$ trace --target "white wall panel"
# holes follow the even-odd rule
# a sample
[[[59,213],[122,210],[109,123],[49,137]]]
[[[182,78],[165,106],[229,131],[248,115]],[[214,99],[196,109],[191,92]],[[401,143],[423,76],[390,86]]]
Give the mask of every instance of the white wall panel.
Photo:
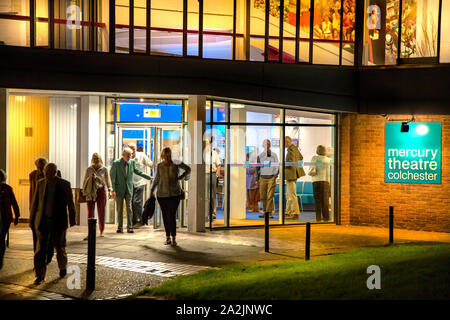
[[[76,182],[77,156],[77,111],[80,106],[80,98],[55,97],[50,97],[49,122],[49,162],[55,162],[62,175],[62,178],[70,181],[72,187],[75,187]]]

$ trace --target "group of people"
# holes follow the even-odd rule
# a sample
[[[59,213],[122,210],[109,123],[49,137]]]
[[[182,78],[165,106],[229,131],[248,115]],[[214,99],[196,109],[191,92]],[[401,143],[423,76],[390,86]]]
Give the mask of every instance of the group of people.
[[[30,214],[29,225],[32,231],[34,256],[35,285],[44,282],[47,266],[52,260],[55,250],[61,279],[67,275],[66,230],[75,225],[75,218],[76,214],[70,182],[61,178],[61,174],[55,163],[47,163],[46,159],[40,158],[35,161],[36,169],[29,175],[30,185]],[[114,161],[110,171],[104,166],[101,156],[97,153],[92,154],[91,165],[86,169],[82,192],[86,199],[89,218],[93,218],[95,214],[95,204],[97,206],[100,234],[102,238],[105,225],[105,209],[108,196],[115,199],[118,222],[117,233],[123,233],[123,204],[125,200],[127,215],[127,232],[134,233],[133,228],[141,224],[143,205],[143,194],[145,183],[144,179],[151,180],[150,176],[142,171],[145,167],[153,168],[153,164],[143,152],[137,152],[135,144],[131,144],[122,151],[122,158]],[[166,234],[166,244],[177,245],[176,238],[176,214],[183,191],[179,182],[190,174],[190,167],[181,162],[172,161],[170,148],[163,148],[161,155],[162,161],[157,165],[155,178],[151,186],[150,196],[155,198],[155,193],[161,208]],[[0,169],[0,270],[3,266],[6,238],[12,221],[16,226],[19,221],[20,211],[12,188],[6,184],[6,172]]]
[[[256,162],[261,165],[255,166],[249,166],[246,170],[247,206],[247,210],[251,212],[260,212],[259,205],[260,200],[262,204],[262,213],[258,216],[261,218],[267,215],[272,219],[274,214],[274,198],[276,185],[276,181],[279,175],[279,162],[277,154],[271,151],[271,143],[269,139],[263,140],[263,151],[257,156]],[[316,221],[329,221],[330,174],[330,160],[327,154],[327,149],[322,145],[318,145],[316,152],[317,154],[311,160],[312,164],[308,173],[311,177],[315,202]],[[285,136],[286,157],[285,162],[289,164],[285,166],[286,202],[285,219],[290,219],[297,220],[300,212],[298,203],[297,192],[297,180],[306,175],[303,167],[298,166],[298,162],[303,160],[303,157],[299,150],[293,143],[291,137]],[[252,155],[247,153],[247,161],[253,162]],[[271,165],[262,165],[268,163]]]
[[[325,0],[326,3],[320,8],[321,17],[320,22],[314,22],[314,37],[319,39],[336,40],[340,40],[341,16],[341,1],[333,0]],[[355,0],[343,0],[343,10],[344,10],[342,23],[343,39],[345,40],[354,41],[355,10]]]

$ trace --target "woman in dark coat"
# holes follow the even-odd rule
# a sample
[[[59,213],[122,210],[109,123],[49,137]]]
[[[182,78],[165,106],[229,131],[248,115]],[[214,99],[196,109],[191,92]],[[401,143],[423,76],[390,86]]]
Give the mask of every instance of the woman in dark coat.
[[[14,221],[14,225],[18,224],[20,213],[18,205],[15,196],[11,187],[6,184],[6,173],[0,169],[0,270],[3,266],[3,261],[5,250],[6,245],[5,240],[9,230],[10,225],[13,220],[11,206],[14,210],[15,217]]]

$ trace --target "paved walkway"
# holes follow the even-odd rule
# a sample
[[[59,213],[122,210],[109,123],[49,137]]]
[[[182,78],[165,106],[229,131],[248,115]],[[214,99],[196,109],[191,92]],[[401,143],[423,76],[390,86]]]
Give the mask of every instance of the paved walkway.
[[[10,248],[6,251],[4,267],[0,272],[0,299],[57,299],[70,298],[113,299],[126,297],[147,286],[155,286],[174,277],[199,271],[205,268],[218,267],[235,263],[267,263],[290,260],[302,260],[304,255],[305,226],[274,227],[270,229],[270,253],[264,253],[264,229],[224,230],[192,234],[180,229],[177,239],[179,245],[175,247],[162,245],[166,237],[163,231],[147,227],[136,230],[134,234],[115,234],[115,226],[107,225],[104,238],[97,238],[96,258],[96,290],[90,294],[85,292],[87,241],[83,241],[88,228],[79,226],[70,229],[67,235],[67,248],[69,264],[80,271],[80,288],[71,286],[69,276],[59,280],[56,259],[49,265],[46,282],[38,286],[34,286],[33,260],[31,231],[24,225],[11,228]],[[312,225],[311,238],[311,258],[352,250],[359,247],[380,246],[388,244],[388,230],[381,228],[350,226],[322,225]],[[400,230],[395,229],[395,243],[408,243],[437,242],[450,243],[450,233],[440,233]]]

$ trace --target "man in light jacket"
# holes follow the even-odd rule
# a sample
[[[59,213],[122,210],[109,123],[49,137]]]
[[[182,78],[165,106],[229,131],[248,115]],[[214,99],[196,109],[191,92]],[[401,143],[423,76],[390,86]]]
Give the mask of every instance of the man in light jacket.
[[[285,138],[285,147],[287,148],[286,155],[286,163],[292,163],[285,166],[286,193],[286,219],[298,219],[299,211],[300,213],[296,191],[296,183],[298,179],[305,175],[304,169],[298,166],[298,161],[303,160],[303,156],[298,149],[292,142],[291,138],[287,135]]]

